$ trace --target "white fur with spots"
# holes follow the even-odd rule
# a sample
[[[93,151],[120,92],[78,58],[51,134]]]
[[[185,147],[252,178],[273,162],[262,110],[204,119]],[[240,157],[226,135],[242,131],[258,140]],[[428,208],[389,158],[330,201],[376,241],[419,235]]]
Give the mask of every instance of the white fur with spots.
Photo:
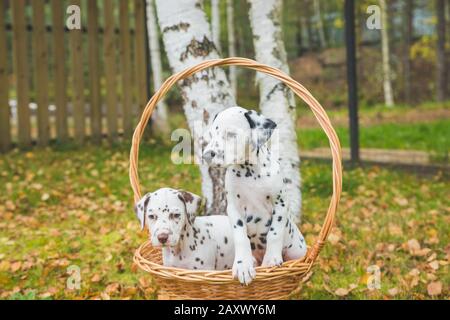
[[[293,214],[287,200],[286,185],[280,169],[280,157],[269,149],[268,143],[276,127],[274,122],[255,111],[251,111],[238,107],[233,107],[219,113],[214,120],[204,136],[207,145],[204,150],[204,159],[212,166],[226,168],[225,185],[227,196],[227,212],[232,228],[235,247],[235,259],[233,265],[233,274],[242,284],[249,284],[256,275],[255,266],[260,265],[268,267],[277,266],[284,261],[303,257],[306,253],[306,245],[303,236],[293,221]]]
[[[146,194],[136,205],[136,212],[142,228],[147,224],[150,234],[152,245],[156,247],[162,247],[163,265],[168,266],[188,269],[209,270],[222,270],[231,268],[234,260],[234,249],[233,236],[228,218],[222,215],[202,216],[196,217],[202,199],[197,195],[184,191],[168,188],[163,188],[151,193]]]

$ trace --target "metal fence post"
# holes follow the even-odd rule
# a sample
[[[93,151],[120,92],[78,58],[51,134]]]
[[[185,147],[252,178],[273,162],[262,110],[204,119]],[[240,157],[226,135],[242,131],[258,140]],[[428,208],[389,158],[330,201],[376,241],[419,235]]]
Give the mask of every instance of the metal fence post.
[[[357,77],[356,64],[355,26],[354,0],[345,0],[345,32],[346,48],[347,70],[348,95],[349,113],[350,144],[351,152],[351,159],[352,163],[356,163],[360,161],[359,148],[359,138],[358,115]]]

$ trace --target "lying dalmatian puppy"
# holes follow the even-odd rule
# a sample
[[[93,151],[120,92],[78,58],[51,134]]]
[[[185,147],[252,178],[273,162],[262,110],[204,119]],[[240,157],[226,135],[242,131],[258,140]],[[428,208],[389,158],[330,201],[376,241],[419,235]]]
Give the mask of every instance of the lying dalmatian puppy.
[[[284,261],[303,257],[306,252],[306,245],[303,237],[295,224],[289,219],[296,214],[289,212],[289,201],[285,197],[283,178],[280,174],[279,158],[274,159],[266,143],[268,142],[276,125],[273,121],[259,114],[255,111],[249,111],[240,107],[233,107],[220,112],[214,119],[209,129],[205,132],[203,139],[206,144],[203,154],[203,159],[212,166],[226,168],[225,181],[225,187],[227,195],[227,213],[232,225],[235,248],[235,258],[232,269],[233,275],[243,284],[249,284],[255,276],[255,262],[266,267],[279,266]]]
[[[202,199],[198,196],[189,192],[167,188],[163,188],[151,193],[146,194],[135,206],[135,211],[143,229],[147,221],[153,247],[162,247],[163,265],[168,266],[188,269],[217,270],[223,270],[231,267],[234,259],[234,250],[233,237],[228,218],[224,216],[212,216],[196,217],[196,213],[201,210]]]

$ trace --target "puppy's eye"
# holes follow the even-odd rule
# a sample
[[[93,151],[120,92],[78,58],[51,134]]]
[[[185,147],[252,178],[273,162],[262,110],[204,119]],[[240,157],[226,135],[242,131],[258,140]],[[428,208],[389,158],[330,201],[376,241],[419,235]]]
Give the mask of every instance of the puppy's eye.
[[[171,213],[169,217],[171,218],[169,219],[176,219],[180,218],[180,214],[178,213]]]
[[[148,215],[148,218],[151,220],[155,220],[156,219],[156,215],[152,214]]]

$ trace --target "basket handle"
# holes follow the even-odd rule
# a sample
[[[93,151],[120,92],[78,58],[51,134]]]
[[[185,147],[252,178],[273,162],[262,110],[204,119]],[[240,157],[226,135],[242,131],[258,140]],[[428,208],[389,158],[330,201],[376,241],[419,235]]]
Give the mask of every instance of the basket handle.
[[[312,265],[324,245],[333,226],[342,190],[342,170],[341,149],[340,142],[327,114],[321,105],[306,88],[286,74],[275,68],[262,64],[250,59],[237,57],[230,58],[207,60],[173,75],[167,79],[159,89],[155,93],[147,104],[138,123],[133,135],[130,153],[130,160],[129,175],[130,181],[134,194],[134,201],[138,202],[141,197],[141,193],[138,174],[138,163],[139,145],[145,128],[153,111],[158,103],[172,87],[177,82],[207,68],[232,65],[247,68],[267,74],[283,82],[299,97],[309,106],[320,125],[329,139],[332,157],[332,166],[333,192],[324,222],[319,234],[318,238],[308,253],[306,260]]]

